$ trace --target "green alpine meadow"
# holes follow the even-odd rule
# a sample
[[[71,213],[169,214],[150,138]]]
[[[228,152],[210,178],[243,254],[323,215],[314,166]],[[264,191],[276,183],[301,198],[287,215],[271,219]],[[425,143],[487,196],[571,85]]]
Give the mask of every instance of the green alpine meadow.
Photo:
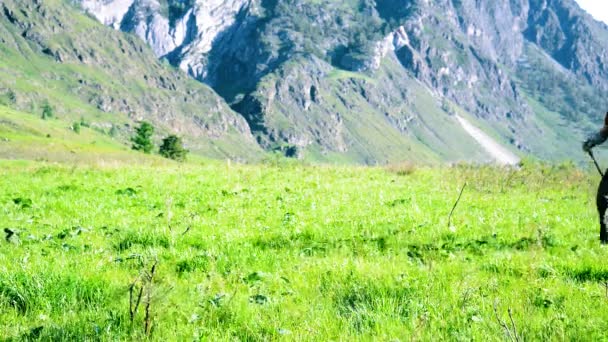
[[[602,339],[607,328],[608,272],[604,262],[608,251],[597,242],[596,215],[591,199],[598,177],[569,165],[550,166],[526,162],[519,170],[465,165],[414,169],[370,167],[314,166],[275,160],[253,166],[219,162],[100,166],[20,161],[1,161],[0,219],[5,236],[0,253],[0,337],[10,340],[411,340],[543,340]],[[448,216],[464,183],[464,192],[448,223]]]
[[[137,152],[86,126],[76,133],[68,123],[2,109],[3,159],[0,163],[0,219],[3,237],[0,250],[0,339],[7,340],[104,340],[249,340],[542,340],[603,339],[607,327],[608,271],[604,263],[608,250],[598,243],[595,192],[599,176],[588,167],[584,170],[572,163],[550,164],[525,159],[518,168],[464,164],[440,165],[395,164],[378,167],[313,164],[272,154],[256,164],[191,157],[185,163]],[[45,158],[39,152],[43,146],[48,151]],[[20,159],[8,151],[19,151]]]
[[[0,341],[608,341],[608,154],[602,145],[608,140],[608,28],[601,11],[580,0],[90,0],[0,0]]]

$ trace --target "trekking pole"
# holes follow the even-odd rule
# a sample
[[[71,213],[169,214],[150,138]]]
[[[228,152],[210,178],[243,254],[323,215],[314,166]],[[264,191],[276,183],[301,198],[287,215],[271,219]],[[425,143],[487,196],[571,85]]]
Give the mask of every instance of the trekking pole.
[[[604,176],[604,174],[601,169],[591,149],[590,151],[589,149],[588,153],[592,159],[598,171],[603,178]]]

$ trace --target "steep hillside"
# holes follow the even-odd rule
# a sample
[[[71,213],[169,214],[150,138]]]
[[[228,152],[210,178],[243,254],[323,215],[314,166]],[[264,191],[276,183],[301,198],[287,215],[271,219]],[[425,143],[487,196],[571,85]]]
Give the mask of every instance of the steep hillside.
[[[30,160],[76,164],[97,165],[127,165],[131,164],[146,165],[164,165],[169,164],[173,162],[159,156],[149,155],[134,151],[120,142],[97,129],[88,127],[80,127],[74,130],[71,122],[58,119],[44,120],[37,115],[16,111],[7,107],[0,105],[0,159]]]
[[[244,119],[230,109],[223,99],[206,86],[192,80],[181,72],[158,60],[149,48],[135,36],[124,34],[105,27],[63,1],[7,0],[0,4],[0,103],[32,113],[41,114],[43,106],[51,108],[55,116],[65,121],[81,121],[98,130],[112,135],[125,143],[135,123],[140,120],[150,120],[158,129],[158,137],[169,132],[184,136],[188,148],[196,152],[215,157],[230,157],[239,159],[254,158],[261,153]]]
[[[487,2],[457,0],[357,0],[340,2],[325,0],[217,0],[213,1],[177,0],[81,0],[82,7],[105,23],[140,36],[161,57],[212,87],[246,119],[261,145],[267,149],[279,149],[290,155],[312,156],[317,159],[344,159],[367,163],[384,162],[399,159],[484,160],[489,157],[485,149],[472,139],[456,118],[459,112],[512,151],[545,159],[584,158],[579,149],[583,133],[608,109],[608,99],[601,94],[608,88],[608,28],[590,17],[571,0],[502,0]]]

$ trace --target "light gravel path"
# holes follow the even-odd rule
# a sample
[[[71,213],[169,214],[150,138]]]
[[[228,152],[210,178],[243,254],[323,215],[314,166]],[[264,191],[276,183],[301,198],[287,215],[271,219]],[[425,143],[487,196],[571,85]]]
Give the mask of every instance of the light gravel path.
[[[495,159],[497,163],[504,165],[515,165],[520,162],[520,158],[500,144],[495,140],[480,129],[471,124],[468,120],[456,114],[456,118],[466,132],[474,139]]]

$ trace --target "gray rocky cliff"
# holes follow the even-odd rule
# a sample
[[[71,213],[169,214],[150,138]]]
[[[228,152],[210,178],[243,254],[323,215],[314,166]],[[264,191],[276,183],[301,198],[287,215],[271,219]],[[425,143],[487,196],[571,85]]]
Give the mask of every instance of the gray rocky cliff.
[[[88,12],[92,14],[103,23],[126,32],[134,33],[148,43],[158,57],[172,55],[176,65],[197,78],[205,78],[207,74],[206,65],[206,55],[211,51],[214,41],[230,27],[236,20],[236,15],[242,10],[248,6],[251,0],[215,0],[190,2],[182,1],[136,0],[82,0],[81,5]],[[172,10],[172,6],[182,4],[189,5],[178,10]]]
[[[430,115],[437,106],[448,118],[460,110],[467,113],[489,127],[514,150],[549,158],[563,156],[565,152],[552,150],[534,136],[556,137],[563,134],[562,127],[570,122],[574,132],[588,126],[608,105],[599,92],[608,89],[608,27],[594,20],[571,0],[502,0],[483,2],[472,0],[361,0],[354,4],[330,1],[277,0],[166,0],[81,0],[82,5],[104,23],[138,35],[152,46],[157,56],[166,58],[195,78],[208,84],[231,104],[249,123],[262,145],[269,149],[287,146],[324,153],[355,154],[365,162],[377,162],[389,157],[382,151],[368,151],[379,148],[373,128],[361,130],[348,122],[353,110],[363,110],[371,114],[357,117],[369,127],[381,126],[398,133],[396,146],[407,149],[405,139],[445,152],[443,130],[427,123],[444,119]],[[426,92],[433,100],[423,106],[415,104]],[[547,115],[555,118],[547,124]]]

